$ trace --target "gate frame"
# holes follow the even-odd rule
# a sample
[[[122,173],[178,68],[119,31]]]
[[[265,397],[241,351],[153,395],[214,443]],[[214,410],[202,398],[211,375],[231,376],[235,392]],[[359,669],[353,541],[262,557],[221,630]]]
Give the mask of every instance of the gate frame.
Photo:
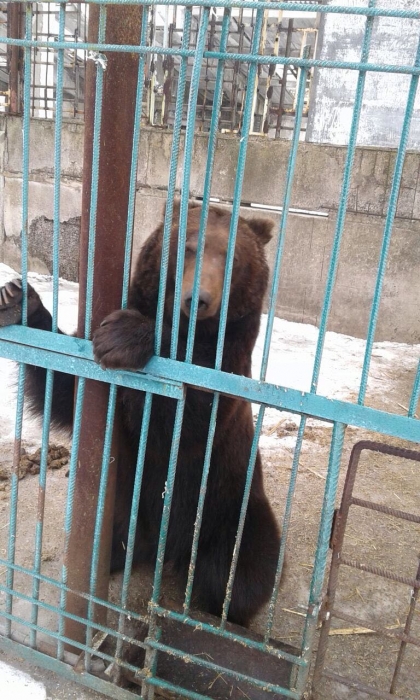
[[[387,569],[362,563],[341,555],[350,508],[354,505],[420,525],[420,516],[353,496],[360,458],[363,452],[368,451],[415,461],[420,463],[420,451],[396,447],[381,442],[364,440],[357,443],[353,446],[350,458],[340,507],[335,512],[330,545],[332,553],[327,589],[323,601],[319,617],[322,623],[312,682],[312,697],[317,700],[321,685],[322,678],[326,678],[374,697],[384,700],[392,700],[397,697],[395,692],[406,646],[412,644],[420,647],[420,639],[409,634],[420,588],[420,562],[414,578],[398,575]],[[349,677],[345,677],[325,669],[325,658],[327,653],[330,630],[333,618],[337,618],[359,627],[363,627],[388,638],[400,640],[400,647],[389,692],[383,692]],[[342,564],[383,578],[410,586],[411,590],[410,604],[403,632],[384,629],[334,607],[340,570]]]

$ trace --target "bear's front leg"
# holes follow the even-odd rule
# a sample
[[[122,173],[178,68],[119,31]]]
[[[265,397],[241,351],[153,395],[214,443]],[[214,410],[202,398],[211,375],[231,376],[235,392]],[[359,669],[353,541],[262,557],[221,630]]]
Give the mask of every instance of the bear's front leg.
[[[142,369],[154,352],[155,322],[133,309],[115,311],[106,317],[94,334],[93,343],[95,359],[105,368],[122,369]]]

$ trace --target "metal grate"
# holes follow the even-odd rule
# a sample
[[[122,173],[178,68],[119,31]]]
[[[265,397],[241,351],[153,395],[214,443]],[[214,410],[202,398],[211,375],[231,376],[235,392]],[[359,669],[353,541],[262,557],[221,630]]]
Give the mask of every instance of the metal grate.
[[[294,124],[298,70],[292,65],[274,65],[260,65],[254,88],[253,118],[250,127],[252,133],[263,133],[272,138],[289,138]],[[57,76],[56,51],[40,44],[56,41],[58,32],[59,3],[51,2],[34,3],[32,35],[38,46],[33,48],[31,82],[31,117],[53,118]],[[303,47],[309,45],[311,56],[315,53],[317,32],[316,26],[317,16],[315,12],[286,11],[265,11],[259,51],[264,55],[271,56],[302,57]],[[146,123],[157,126],[173,128],[181,58],[176,54],[149,53],[145,73],[146,86],[143,114]],[[225,61],[222,99],[219,127],[222,132],[240,133],[248,75],[248,63],[237,60]],[[82,119],[84,114],[84,81],[87,50],[71,48],[64,51],[64,86],[63,101],[65,117]],[[151,6],[147,40],[150,47],[180,49],[183,34],[184,10],[183,6]],[[233,8],[225,42],[227,53],[250,53],[257,11],[249,8]],[[196,128],[208,132],[210,125],[218,60],[205,58],[202,65],[197,99]],[[86,41],[88,5],[81,3],[66,3],[65,40],[74,44]],[[209,51],[220,49],[223,9],[214,7],[206,35],[205,49]],[[203,8],[193,8],[189,49],[194,49]],[[185,127],[193,59],[188,58],[186,86],[182,120]],[[305,132],[308,112],[311,72],[308,72],[301,130]],[[5,78],[7,87],[7,72],[5,64]]]
[[[177,4],[183,11],[183,35],[180,47],[160,48],[150,40],[149,30],[153,4],[90,0],[90,11],[98,14],[98,40],[88,43],[66,35],[67,10],[72,12],[77,3],[59,3],[57,29],[36,23],[38,3],[26,3],[24,39],[1,38],[1,43],[20,47],[24,55],[22,181],[22,247],[23,325],[7,327],[0,332],[0,355],[20,362],[14,459],[11,481],[7,550],[0,559],[4,569],[1,648],[15,650],[33,661],[116,698],[132,698],[134,693],[118,684],[122,671],[142,688],[143,697],[152,698],[154,687],[195,699],[215,697],[207,677],[200,691],[189,685],[178,669],[192,668],[194,677],[208,671],[228,679],[237,696],[302,698],[306,687],[320,609],[346,426],[350,424],[361,429],[420,443],[420,424],[415,417],[420,395],[420,362],[404,413],[364,405],[385,270],[420,71],[420,42],[413,65],[393,65],[371,62],[369,55],[372,27],[379,17],[420,21],[418,11],[376,7],[375,0],[366,7],[315,5],[214,0],[222,18],[220,46],[206,49],[214,14],[204,0]],[[318,334],[314,346],[310,390],[302,391],[268,381],[267,372],[297,156],[305,108],[309,74],[313,67],[354,71],[358,79]],[[409,75],[410,86],[401,136],[392,177],[358,395],[355,400],[337,401],[320,394],[318,386],[346,213],[366,76],[369,71]],[[137,173],[137,163],[146,70],[150,56],[168,55],[179,63],[167,192],[159,297],[155,321],[156,353],[143,372],[102,369],[93,359],[91,338],[94,313],[98,313],[94,291],[95,253],[103,256],[105,243],[109,246],[108,264],[126,232],[122,290],[118,290],[122,309],[127,306]],[[267,87],[268,66],[288,66],[297,79],[293,125],[278,230],[273,254],[274,262],[260,370],[257,379],[222,371],[230,288],[249,137],[256,127],[255,86],[262,74]],[[227,619],[264,415],[269,408],[297,414],[299,423],[282,516],[282,536],[274,585],[259,637],[229,626]],[[259,405],[233,555],[220,621],[202,619],[192,608],[192,586],[219,402],[223,396],[233,396]],[[85,223],[88,245],[82,264],[86,266],[85,300],[80,303],[83,320],[77,338],[58,333],[60,207],[62,124],[66,104],[73,104],[75,93],[66,100],[65,68],[68,57],[89,50],[95,81],[95,110],[91,110],[86,151],[91,154],[91,169],[85,169]],[[214,367],[204,367],[192,363],[198,303],[199,281],[214,167],[214,155],[224,96],[224,72],[239,61],[238,75],[246,75],[246,89],[234,99],[226,124],[237,125],[240,111],[240,133],[222,300]],[[303,622],[293,648],[285,646],[274,622],[308,417],[333,425],[328,442],[329,453]],[[188,580],[180,611],[161,597],[168,534],[187,388],[203,389],[213,397]],[[33,108],[55,117],[52,332],[27,326],[27,312],[30,121]],[[118,387],[128,387],[145,393],[124,576],[116,602],[109,602],[102,590],[106,577],[100,566],[101,534],[106,523],[106,492],[112,476],[114,417]],[[172,444],[165,486],[157,556],[144,614],[128,603],[138,510],[148,430],[154,396],[163,396],[176,403]],[[46,576],[42,558],[52,391],[59,372],[77,378],[73,438],[64,516],[64,565],[55,576]],[[265,54],[265,36],[267,11],[331,12],[366,18],[360,60],[319,61],[311,56],[311,33],[299,57]],[[109,64],[115,55],[139,56],[129,163],[125,163],[128,206],[118,232],[105,221],[101,174],[122,147],[121,131],[112,141],[114,122],[110,119]],[[47,369],[35,528],[30,560],[19,561],[19,464],[22,441],[25,373],[27,364]],[[92,526],[92,551],[83,574],[86,587],[68,583],[74,574],[68,566],[69,539],[76,537],[86,521],[74,517],[77,487],[88,492],[78,473],[83,429],[93,444],[93,428],[101,407],[92,404],[88,422],[81,420],[91,384],[107,386],[99,464],[88,464],[88,475],[97,467]],[[176,359],[195,126],[199,120],[208,128],[207,157],[202,196],[202,212],[198,236],[198,259],[184,361]],[[178,248],[169,358],[160,356],[174,197],[178,186],[181,192]],[[106,33],[118,8],[142,5],[141,29],[138,43],[107,43]],[[252,12],[253,28],[248,47],[241,45],[233,56],[226,44],[236,9]],[[56,64],[56,89],[37,86],[40,92],[32,97],[34,65],[50,76]],[[189,629],[197,630],[196,639],[206,635],[224,653],[214,658],[203,640],[201,649],[185,647]],[[202,71],[207,61],[214,78],[211,119],[208,123],[208,100],[203,91]],[[242,652],[242,666],[232,665],[223,650],[236,648]],[[83,642],[67,634],[69,620],[85,630]],[[247,662],[252,652],[273,664],[275,670]],[[271,108],[263,93],[260,124],[263,128]],[[76,614],[68,601],[76,599],[86,604],[84,615]],[[107,184],[109,193],[125,177],[119,170]],[[141,654],[133,661],[122,653],[126,644]],[[109,621],[97,622],[98,609],[109,613]],[[177,661],[166,676],[162,662]],[[183,129],[185,136],[183,154],[179,146]],[[113,281],[112,269],[105,280],[108,287]],[[44,625],[45,612],[54,623]],[[45,58],[37,63],[38,48]],[[122,111],[117,103],[114,116]]]
[[[371,511],[384,514],[397,522],[401,520],[414,524],[420,524],[420,515],[386,506],[379,502],[359,498],[353,495],[357,477],[357,472],[361,455],[366,451],[420,463],[420,452],[368,441],[358,443],[353,448],[348,468],[341,506],[336,513],[331,539],[332,559],[327,591],[320,616],[322,624],[312,686],[315,698],[321,697],[325,679],[356,690],[371,697],[386,699],[401,697],[401,672],[408,646],[420,647],[420,638],[412,633],[412,629],[420,586],[420,564],[413,563],[413,577],[404,576],[401,572],[373,565],[368,562],[348,558],[343,550],[350,508],[354,506]],[[381,637],[396,641],[399,646],[391,676],[389,690],[380,690],[344,673],[337,673],[325,667],[333,619],[341,620],[360,629],[370,630]],[[363,619],[347,612],[344,607],[336,604],[337,589],[339,585],[339,574],[341,567],[349,567],[399,584],[403,584],[411,589],[409,606],[405,620],[396,625],[397,629],[388,629],[371,620]]]

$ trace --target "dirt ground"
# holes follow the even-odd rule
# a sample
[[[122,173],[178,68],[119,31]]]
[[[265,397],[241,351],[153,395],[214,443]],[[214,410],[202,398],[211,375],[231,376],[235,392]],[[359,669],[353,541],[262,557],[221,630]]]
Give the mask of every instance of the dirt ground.
[[[287,568],[276,611],[273,637],[295,646],[300,646],[312,572],[331,438],[331,426],[308,420],[301,456],[287,548]],[[419,563],[420,543],[420,526],[353,506],[351,511],[344,546],[346,556],[377,567],[386,567],[396,574],[414,577]],[[327,669],[388,692],[400,642],[371,634],[347,622],[334,620],[327,658]],[[400,631],[404,628],[411,593],[407,586],[342,566],[336,603],[344,611],[374,625]],[[361,459],[354,495],[419,515],[420,469],[414,462],[368,453]],[[279,413],[277,426],[263,429],[261,442],[266,488],[278,517],[281,522],[290,475],[297,424],[291,416]],[[42,574],[60,579],[61,571],[62,527],[67,485],[65,464],[48,471],[42,556]],[[29,568],[33,565],[34,536],[38,498],[38,483],[36,474],[27,473],[19,483],[18,522],[16,545],[16,563]],[[392,390],[384,396],[369,397],[369,405],[403,414],[413,380],[413,371],[401,371],[395,377]],[[396,696],[409,700],[418,700],[420,684],[419,647],[408,645]],[[346,431],[341,466],[338,506],[351,450],[356,441],[367,439],[382,439],[393,445],[415,448],[412,444],[349,427]],[[5,477],[0,483],[0,557],[6,558],[9,515],[10,485]],[[365,700],[366,694],[326,680],[318,700]],[[150,588],[150,576],[142,580],[136,572],[130,603],[137,612],[146,609]],[[168,574],[165,578],[164,604],[178,609],[181,600]],[[0,470],[6,476],[11,463],[12,445],[10,441],[1,445]],[[46,630],[57,628],[57,615],[40,609],[39,622]],[[29,601],[15,599],[14,614],[30,620],[31,608]],[[30,593],[32,585],[25,574],[16,573],[14,586],[24,594]],[[40,599],[49,602],[58,601],[57,590],[41,583]],[[420,640],[420,606],[414,616],[411,633]],[[253,630],[260,632],[264,629],[265,611],[253,621]],[[111,585],[111,598],[118,600],[120,577],[115,576]],[[25,441],[24,432],[24,444],[29,453],[39,445]],[[54,442],[66,445],[65,435],[54,436]],[[4,591],[0,596],[0,618],[6,597]],[[0,583],[5,583],[5,569],[0,567]]]

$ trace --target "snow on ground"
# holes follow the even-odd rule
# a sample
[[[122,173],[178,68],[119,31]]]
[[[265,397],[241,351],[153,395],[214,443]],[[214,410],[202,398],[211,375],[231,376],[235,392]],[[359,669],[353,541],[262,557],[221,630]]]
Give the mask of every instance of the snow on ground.
[[[315,326],[291,322],[275,318],[266,381],[302,391],[309,391],[310,387],[318,330]],[[366,341],[341,334],[328,332],[326,336],[317,393],[331,398],[355,401],[358,393]],[[370,394],[386,397],[392,391],[398,376],[403,372],[414,374],[420,355],[420,345],[411,345],[387,342],[374,343],[368,387]],[[2,428],[0,442],[13,440],[14,422],[14,388],[15,378],[14,363],[0,357],[0,417]],[[62,330],[69,333],[73,332],[77,324],[78,285],[65,280],[60,280],[58,324]],[[28,279],[41,295],[44,305],[51,310],[52,306],[52,277],[29,273]],[[253,377],[259,377],[266,325],[266,315],[262,319],[261,328],[253,356]],[[286,417],[298,422],[299,417],[279,412],[275,409],[266,409],[264,427],[269,428],[277,424],[281,418]],[[0,286],[17,275],[5,264],[0,264]],[[275,435],[261,437],[261,446],[272,448],[279,444],[279,438]],[[26,439],[31,441],[39,438],[39,427],[27,424]],[[285,440],[295,441],[293,437],[289,436],[282,439],[282,445],[286,448]],[[254,415],[258,410],[259,406],[254,406]]]
[[[32,678],[27,674],[1,661],[0,662],[0,697],[4,700],[14,700],[15,698],[19,700],[46,700],[47,696],[45,686]]]

